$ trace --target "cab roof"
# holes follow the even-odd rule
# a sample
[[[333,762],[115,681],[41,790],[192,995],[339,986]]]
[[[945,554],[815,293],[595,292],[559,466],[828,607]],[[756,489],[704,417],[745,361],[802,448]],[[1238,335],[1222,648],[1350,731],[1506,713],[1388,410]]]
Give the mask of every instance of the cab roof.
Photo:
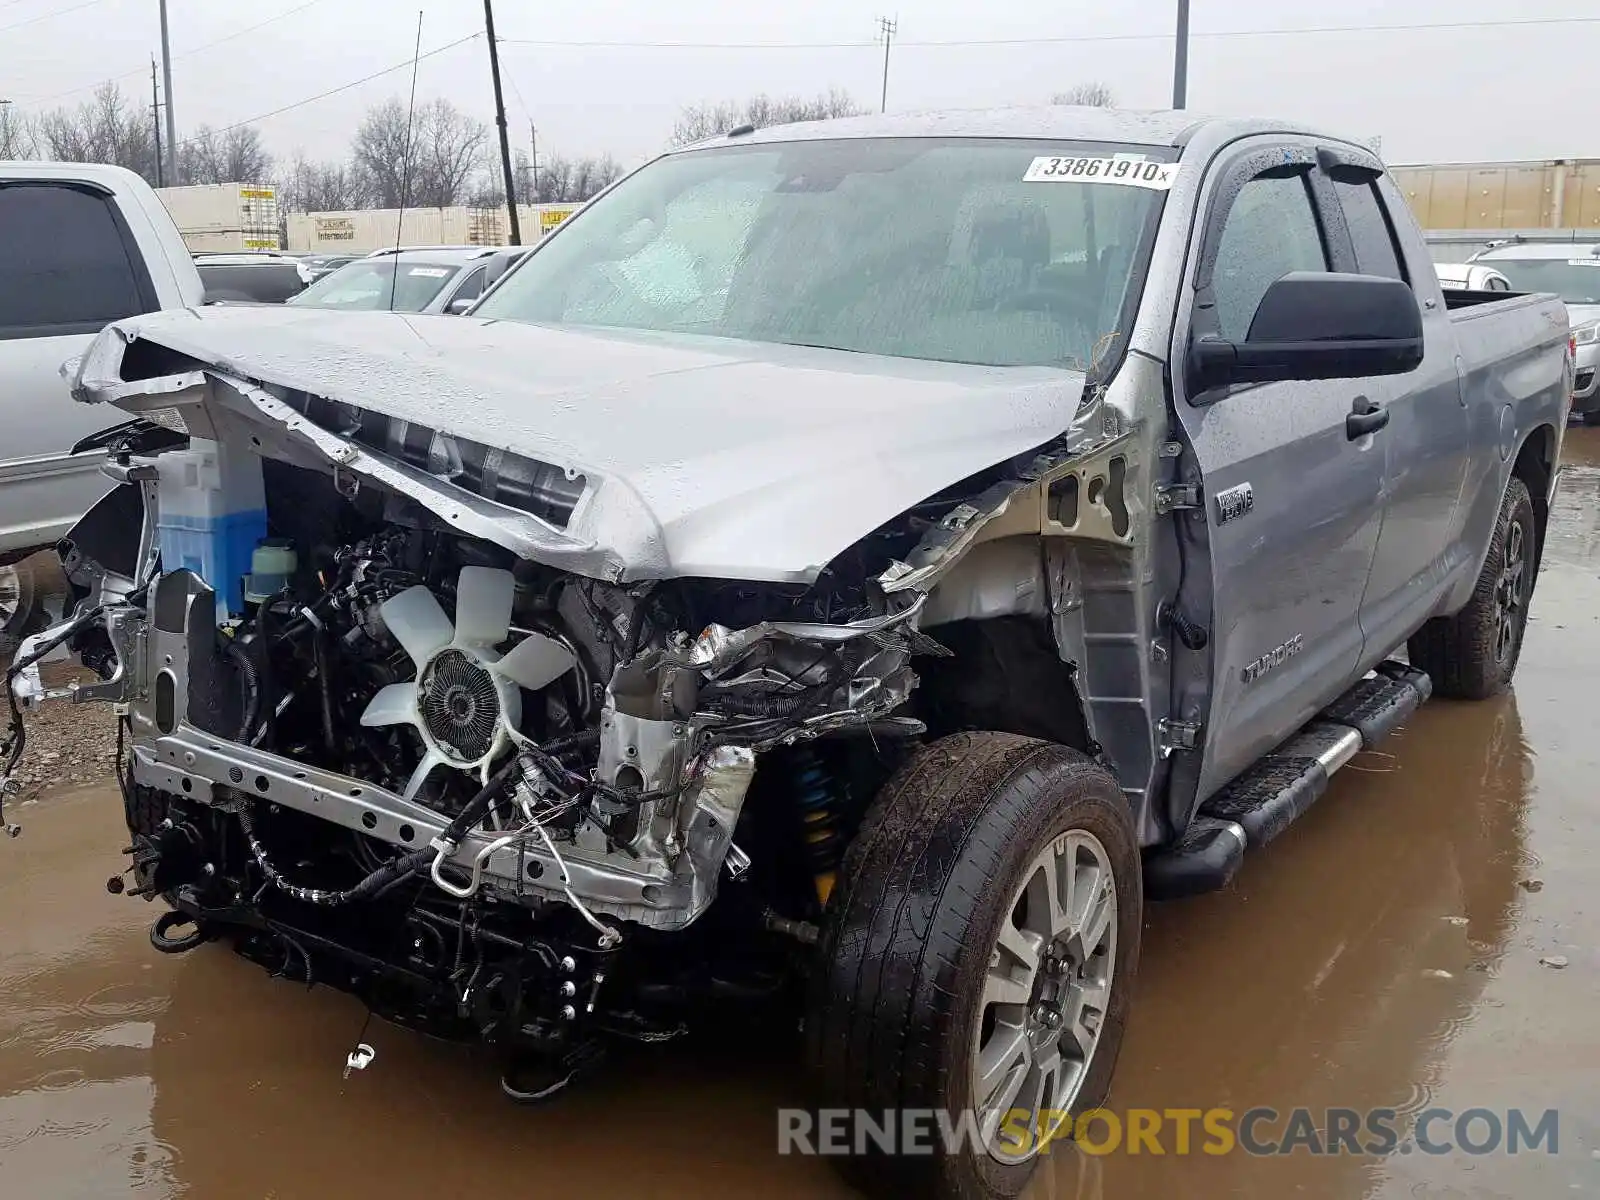
[[[851,138],[895,138],[948,137],[1074,140],[1182,148],[1202,134],[1205,140],[1220,143],[1256,133],[1282,133],[1330,136],[1289,122],[1209,117],[1185,110],[1128,110],[1083,106],[1051,105],[862,116],[790,123],[723,135],[694,144],[694,149],[726,144],[770,143]]]

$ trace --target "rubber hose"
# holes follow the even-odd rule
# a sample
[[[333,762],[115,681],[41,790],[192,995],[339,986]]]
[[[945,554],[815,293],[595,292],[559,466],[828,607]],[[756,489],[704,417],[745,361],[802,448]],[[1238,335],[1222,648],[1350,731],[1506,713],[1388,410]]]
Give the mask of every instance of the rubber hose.
[[[331,688],[328,673],[328,655],[326,645],[327,638],[323,631],[319,629],[313,631],[313,646],[315,666],[318,676],[321,717],[325,747],[331,754],[337,751],[337,740],[333,722]]]
[[[285,878],[271,862],[256,835],[252,807],[248,805],[240,809],[238,816],[252,854],[268,880],[277,888],[302,901],[323,906],[337,906],[368,899],[396,882],[423,871],[431,865],[436,852],[431,848],[424,848],[389,863],[370,874],[351,888],[340,891],[330,891],[298,885]]]
[[[254,660],[234,640],[228,639],[222,654],[240,671],[244,708],[239,730],[233,740],[248,743],[259,711],[260,689],[259,674]]]
[[[181,954],[196,947],[207,940],[207,932],[200,921],[180,911],[170,911],[159,916],[150,929],[149,940],[157,951],[167,954]],[[172,929],[190,923],[195,927],[191,933],[175,937],[169,936]]]

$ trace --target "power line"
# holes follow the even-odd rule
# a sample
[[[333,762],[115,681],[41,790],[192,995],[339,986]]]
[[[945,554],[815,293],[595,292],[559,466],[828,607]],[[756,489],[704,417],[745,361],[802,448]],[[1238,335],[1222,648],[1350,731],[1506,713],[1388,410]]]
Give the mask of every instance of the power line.
[[[54,10],[28,18],[4,27],[0,27],[0,33],[4,33],[58,17],[64,16],[105,2],[105,0],[84,0],[80,3],[61,9]]]
[[[1354,33],[1382,33],[1600,25],[1600,15],[1544,18],[1513,18],[1493,20],[1302,27],[1293,28],[1198,31],[1190,33],[1191,39],[1211,39],[1287,37]],[[705,50],[778,50],[863,49],[882,44],[879,40],[816,42],[702,42],[674,41],[576,40],[501,38],[503,44],[586,49],[621,48]],[[896,39],[895,44],[902,47],[935,48],[1124,42],[1172,41],[1174,33],[1097,34],[970,39]]]
[[[227,125],[211,131],[218,135],[262,121],[349,90],[393,72],[410,67],[416,62],[435,56],[483,36],[482,32],[478,31],[418,55],[413,59],[408,59],[317,94],[263,113]],[[190,138],[178,143],[186,146],[196,139]]]
[[[173,62],[185,59],[230,41],[246,36],[274,23],[295,15],[324,1],[320,0],[306,0],[298,6],[252,25],[174,55]],[[119,74],[103,78],[92,83],[47,96],[27,99],[29,105],[41,105],[56,100],[94,90],[105,84],[143,74],[143,67]]]

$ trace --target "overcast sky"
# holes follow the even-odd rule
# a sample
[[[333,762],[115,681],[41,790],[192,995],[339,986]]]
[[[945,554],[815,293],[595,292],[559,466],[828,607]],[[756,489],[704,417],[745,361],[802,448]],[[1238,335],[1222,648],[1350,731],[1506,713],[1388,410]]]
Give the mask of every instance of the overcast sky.
[[[877,17],[898,7],[899,33],[890,60],[888,102],[892,111],[1041,102],[1075,82],[1104,81],[1126,107],[1167,107],[1170,99],[1175,0],[768,0],[762,4],[709,0],[500,0],[496,11],[508,113],[515,145],[526,147],[530,122],[537,124],[541,155],[608,152],[632,163],[660,149],[680,108],[696,102],[844,88],[865,103],[878,103],[883,56],[874,39]],[[1378,136],[1391,163],[1600,156],[1600,22],[1350,33],[1348,26],[1542,20],[1598,13],[1582,0],[1430,0],[1347,0],[1339,5],[1292,0],[1194,0],[1189,107],[1200,111],[1293,117],[1361,138]],[[421,7],[423,52],[482,30],[482,0],[169,0],[178,131],[251,119],[410,59]],[[159,48],[157,0],[0,0],[0,96],[28,111],[81,103],[99,80],[113,76],[148,103],[150,54]],[[257,122],[275,155],[339,156],[364,108],[409,87],[408,67]],[[417,97],[445,96],[488,120],[493,112],[485,41],[479,37],[421,61]],[[1238,37],[1242,31],[1328,29],[1333,31]],[[926,45],[1010,39],[1007,45]]]

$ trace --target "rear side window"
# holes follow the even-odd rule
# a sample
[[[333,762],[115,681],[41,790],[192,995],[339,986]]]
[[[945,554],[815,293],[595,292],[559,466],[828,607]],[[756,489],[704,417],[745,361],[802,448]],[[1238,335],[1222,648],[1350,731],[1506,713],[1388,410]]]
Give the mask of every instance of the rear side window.
[[[0,183],[0,338],[39,337],[94,332],[113,321],[157,308],[147,275],[129,254],[129,238],[108,197],[91,189],[58,184]]]
[[[281,303],[303,290],[305,285],[294,262],[268,262],[256,264],[228,265],[199,263],[197,269],[205,287],[206,301],[213,302]]]
[[[1231,341],[1244,341],[1255,313],[1268,288],[1284,275],[1298,271],[1327,271],[1329,266],[1316,213],[1306,181],[1301,174],[1257,176],[1243,186],[1229,211],[1220,238],[1212,280],[1220,335]]]
[[[1343,210],[1356,257],[1357,269],[1363,274],[1380,276],[1407,282],[1402,256],[1396,242],[1393,230],[1374,183],[1334,181]]]
[[[450,299],[451,305],[464,300],[474,300],[483,292],[485,269],[481,267],[472,271]]]

